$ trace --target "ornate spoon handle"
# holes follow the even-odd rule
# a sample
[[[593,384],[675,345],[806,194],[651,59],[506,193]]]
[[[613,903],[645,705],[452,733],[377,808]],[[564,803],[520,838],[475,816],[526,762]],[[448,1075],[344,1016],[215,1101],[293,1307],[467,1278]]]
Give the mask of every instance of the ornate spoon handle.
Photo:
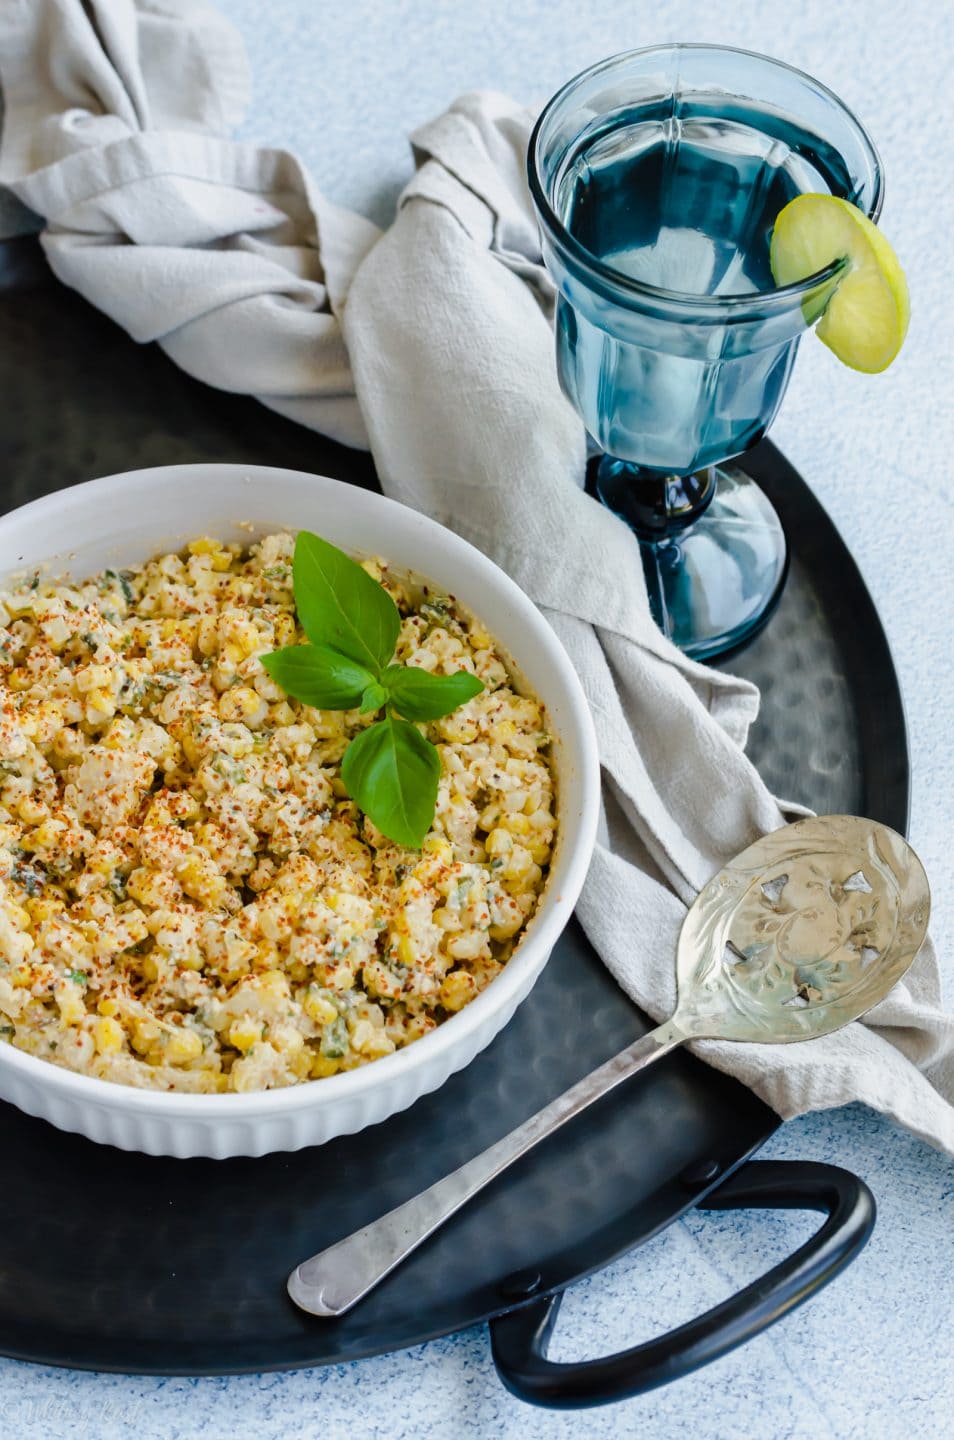
[[[402,1205],[300,1264],[288,1278],[288,1294],[299,1307],[319,1317],[336,1317],[347,1312],[468,1201],[529,1150],[633,1074],[652,1063],[688,1038],[670,1020],[645,1035],[578,1082],[495,1144]]]

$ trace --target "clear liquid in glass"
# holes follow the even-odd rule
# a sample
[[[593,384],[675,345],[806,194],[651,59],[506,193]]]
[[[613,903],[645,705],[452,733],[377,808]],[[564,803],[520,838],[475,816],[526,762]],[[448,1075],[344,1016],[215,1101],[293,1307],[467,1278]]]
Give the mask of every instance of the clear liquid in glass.
[[[619,274],[658,288],[696,297],[755,294],[774,288],[769,262],[770,235],[778,213],[797,193],[809,192],[851,195],[851,182],[838,152],[784,117],[754,102],[716,95],[681,98],[674,116],[672,100],[626,107],[583,136],[561,177],[557,196],[564,225],[587,251]],[[561,296],[557,319],[558,364],[563,385],[598,445],[610,455],[661,472],[683,476],[743,452],[762,436],[779,406],[795,356],[798,334],[773,332],[771,324],[677,324],[585,295]]]

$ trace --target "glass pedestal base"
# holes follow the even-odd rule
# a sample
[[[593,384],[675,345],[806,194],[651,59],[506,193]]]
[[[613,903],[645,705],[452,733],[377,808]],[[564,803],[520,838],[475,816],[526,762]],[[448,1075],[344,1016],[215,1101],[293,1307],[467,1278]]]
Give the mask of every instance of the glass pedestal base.
[[[771,613],[783,588],[788,566],[788,549],[785,534],[775,510],[756,483],[731,463],[711,468],[705,475],[667,483],[684,487],[683,504],[669,507],[669,524],[664,527],[643,512],[635,515],[631,490],[625,500],[619,463],[605,459],[595,483],[600,498],[632,525],[638,535],[652,613],[665,634],[688,655],[697,660],[711,660],[740,646],[760,629]]]

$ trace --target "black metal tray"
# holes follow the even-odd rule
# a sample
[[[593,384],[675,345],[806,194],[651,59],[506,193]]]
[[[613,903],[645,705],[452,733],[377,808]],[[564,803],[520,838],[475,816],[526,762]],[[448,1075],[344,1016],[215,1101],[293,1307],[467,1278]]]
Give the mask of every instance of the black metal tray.
[[[681,1051],[603,1102],[589,1124],[574,1124],[505,1176],[350,1315],[334,1323],[312,1319],[294,1308],[284,1293],[285,1274],[301,1259],[402,1201],[485,1146],[647,1028],[648,1023],[609,978],[574,921],[528,1001],[489,1049],[438,1092],[383,1125],[301,1153],[227,1162],[158,1160],[97,1146],[0,1105],[0,1354],[39,1362],[136,1373],[233,1373],[326,1364],[404,1347],[493,1317],[494,1351],[504,1382],[526,1398],[553,1405],[595,1404],[664,1382],[737,1344],[806,1297],[860,1249],[874,1220],[870,1195],[856,1178],[827,1166],[745,1162],[778,1125],[778,1118],[747,1090]],[[76,296],[53,284],[32,239],[0,247],[0,389],[5,401],[0,436],[0,510],[93,476],[150,465],[201,459],[273,464],[331,474],[364,486],[376,484],[370,459],[285,422],[250,400],[218,393],[186,377],[154,346],[140,347]],[[731,666],[759,682],[766,700],[752,739],[752,756],[778,792],[826,811],[860,811],[904,831],[907,822],[908,772],[903,712],[890,656],[875,610],[850,555],[810,490],[772,446],[764,442],[745,462],[779,508],[795,551],[788,588],[768,628]],[[770,1275],[692,1325],[621,1356],[576,1366],[552,1366],[544,1351],[562,1288],[651,1236],[695,1204],[811,1207],[828,1213],[820,1232]]]

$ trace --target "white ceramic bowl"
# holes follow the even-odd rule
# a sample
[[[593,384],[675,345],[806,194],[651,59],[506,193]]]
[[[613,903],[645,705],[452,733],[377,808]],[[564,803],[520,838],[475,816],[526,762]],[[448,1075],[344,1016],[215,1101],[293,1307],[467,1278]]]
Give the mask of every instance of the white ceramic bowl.
[[[0,518],[0,577],[46,563],[52,572],[82,578],[103,569],[137,563],[204,533],[236,541],[283,528],[308,528],[355,554],[380,554],[400,570],[419,573],[452,593],[484,622],[548,710],[558,788],[559,835],[546,892],[517,950],[500,975],[470,1005],[418,1042],[355,1070],[296,1086],[248,1094],[198,1095],[140,1090],[71,1072],[0,1044],[0,1097],[57,1126],[124,1149],[177,1156],[229,1157],[299,1149],[381,1121],[438,1087],[490,1043],[531,989],[572,912],[590,861],[598,815],[599,766],[593,725],[580,683],[562,646],[533,604],[498,567],[459,537],[411,509],[332,479],[274,468],[194,464],[144,470],[105,478],[55,493]]]

